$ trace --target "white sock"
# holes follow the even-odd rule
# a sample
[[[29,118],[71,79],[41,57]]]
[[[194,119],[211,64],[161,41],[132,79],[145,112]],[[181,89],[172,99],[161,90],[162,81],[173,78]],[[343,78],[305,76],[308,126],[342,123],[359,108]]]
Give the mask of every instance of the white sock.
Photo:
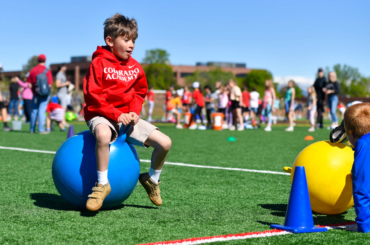
[[[151,168],[150,167],[149,174],[150,178],[157,184],[158,184],[159,178],[161,171],[162,170],[155,170]]]
[[[97,171],[98,179],[98,183],[102,185],[106,185],[108,182],[108,170],[104,171]]]

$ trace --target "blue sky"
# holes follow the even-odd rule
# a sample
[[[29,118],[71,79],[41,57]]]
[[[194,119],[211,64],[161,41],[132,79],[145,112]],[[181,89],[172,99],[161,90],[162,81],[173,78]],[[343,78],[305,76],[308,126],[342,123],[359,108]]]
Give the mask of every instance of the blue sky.
[[[358,68],[365,76],[370,76],[370,19],[369,15],[370,1],[313,0],[307,1],[286,0],[274,1],[224,1],[214,0],[158,1],[39,1],[3,1],[1,5],[0,20],[0,59],[5,71],[20,70],[30,56],[41,53],[47,54],[47,63],[70,62],[70,56],[91,55],[98,45],[104,44],[103,35],[103,21],[115,13],[119,13],[138,19],[139,35],[133,57],[139,61],[143,59],[146,50],[160,48],[167,50],[170,54],[171,64],[195,65],[196,62],[218,61],[233,62],[245,62],[249,68],[262,68],[270,70],[278,80],[293,77],[304,83],[310,83],[314,77],[318,67],[332,66],[337,63],[347,64]]]

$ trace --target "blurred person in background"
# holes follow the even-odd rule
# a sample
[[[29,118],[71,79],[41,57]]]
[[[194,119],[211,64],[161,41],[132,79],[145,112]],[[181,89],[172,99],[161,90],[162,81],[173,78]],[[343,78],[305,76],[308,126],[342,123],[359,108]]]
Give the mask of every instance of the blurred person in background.
[[[26,120],[25,122],[28,123],[30,123],[31,118],[32,106],[32,100],[33,96],[32,89],[31,90],[32,85],[29,83],[27,81],[29,74],[30,73],[27,73],[24,78],[23,81],[23,83],[17,76],[16,79],[20,87],[22,87],[21,98],[22,96],[23,102],[23,109]]]
[[[167,105],[168,101],[172,99],[172,94],[174,87],[173,85],[172,85],[168,87],[166,91],[165,98],[165,103],[163,107],[164,113],[162,119],[162,121],[168,121],[170,120],[169,116],[167,112],[168,111],[167,109]]]
[[[46,108],[50,99],[50,94],[46,96],[42,96],[36,93],[36,86],[37,76],[45,73],[50,90],[53,82],[52,75],[49,69],[45,67],[46,57],[44,54],[38,55],[38,60],[39,64],[31,69],[27,82],[31,83],[33,95],[32,104],[31,120],[30,127],[30,133],[35,133],[36,122],[38,118],[39,125],[38,123],[38,129],[40,134],[44,134],[48,132],[45,131]]]
[[[192,99],[195,109],[194,113],[192,114],[190,122],[188,126],[189,129],[196,129],[197,127],[196,123],[195,122],[192,126],[192,122],[197,120],[197,116],[199,116],[201,122],[201,126],[205,127],[204,126],[204,124],[202,114],[202,110],[204,106],[204,100],[203,95],[201,91],[200,84],[198,81],[194,81],[196,82],[193,82],[193,86],[194,90],[192,95],[193,101]]]
[[[72,82],[68,81],[67,80],[66,74],[67,68],[66,64],[61,64],[59,67],[59,71],[56,75],[56,79],[57,95],[59,100],[59,104],[64,108],[65,111],[67,109],[68,101],[68,95],[67,97],[68,91],[68,87],[71,83]]]
[[[338,105],[338,110],[340,111],[342,119],[344,118],[344,114],[346,110],[346,107],[344,103],[342,102],[341,101]]]
[[[148,104],[148,116],[147,121],[151,122],[153,119],[152,120],[152,115],[154,108],[154,104],[155,106],[154,102],[155,96],[153,89],[153,86],[149,86],[148,92],[146,97],[146,101]]]
[[[47,107],[46,112],[48,113],[46,123],[46,132],[49,133],[50,133],[51,127],[51,122],[53,121],[57,123],[60,128],[61,131],[66,131],[64,124],[65,124],[65,111],[63,107],[59,104],[58,103],[58,97],[54,96],[51,99],[51,100]]]
[[[243,101],[242,110],[242,115],[245,121],[247,121],[249,119],[250,115],[250,94],[247,88],[247,86],[243,86],[242,97]]]
[[[319,68],[318,71],[318,76],[315,81],[313,86],[315,89],[315,90],[317,97],[317,101],[316,105],[317,109],[317,127],[319,128],[323,128],[323,123],[324,109],[324,105],[326,97],[326,95],[323,89],[326,87],[327,82],[322,68]]]
[[[289,124],[289,127],[284,130],[286,131],[294,131],[294,114],[295,106],[294,102],[295,98],[295,82],[292,80],[291,79],[288,83],[288,88],[285,95],[285,108]]]
[[[330,72],[329,75],[329,81],[323,91],[327,94],[327,98],[328,106],[330,109],[330,111],[332,123],[330,127],[328,127],[329,130],[333,129],[338,126],[338,119],[336,113],[337,108],[338,104],[338,96],[340,92],[340,86],[337,80],[337,77],[335,72]]]
[[[185,85],[184,90],[182,97],[182,102],[184,110],[184,112],[190,112],[190,105],[192,101],[192,94],[187,85],[186,87]]]
[[[18,77],[12,77],[11,82],[9,86],[9,92],[10,96],[9,103],[8,111],[10,116],[13,117],[14,115],[14,120],[18,120],[19,112],[18,108],[19,102],[19,98],[18,94],[19,88],[20,87],[18,83]],[[13,114],[13,110],[14,108],[14,112]]]
[[[310,121],[311,127],[308,131],[310,132],[314,132],[315,130],[315,115],[317,108],[317,102],[316,104],[317,98],[316,91],[314,87],[312,86],[313,87],[309,87],[307,91],[308,93],[308,101],[307,116]]]
[[[263,130],[267,131],[271,131],[272,117],[272,112],[276,111],[275,110],[274,105],[275,107],[276,95],[273,82],[272,80],[266,80],[265,85],[266,87],[263,100],[263,107],[267,121],[267,127]]]
[[[250,92],[250,104],[251,116],[252,124],[253,126],[257,126],[257,123],[255,119],[258,113],[259,104],[260,94],[257,92],[255,87],[253,87],[252,90],[252,92]]]
[[[229,81],[229,85],[231,89],[230,94],[231,105],[233,116],[233,126],[229,128],[231,129],[229,130],[233,130],[237,129],[238,131],[242,131],[244,130],[244,126],[242,114],[241,105],[243,105],[243,100],[241,90],[236,84],[234,80],[230,79]],[[236,125],[239,123],[239,126]]]
[[[207,84],[204,88],[205,94],[205,99],[204,97],[206,109],[207,127],[207,128],[211,129],[212,127],[211,114],[215,107],[215,103],[214,103],[217,98],[217,95],[213,93],[212,92],[211,87],[208,85]]]
[[[81,112],[82,106],[82,98],[78,92],[76,92],[78,91],[74,92],[72,99],[72,103],[74,110],[77,115]]]
[[[0,106],[1,114],[3,122],[3,131],[12,131],[12,128],[8,126],[7,119],[8,115],[6,106],[5,102],[5,98],[3,97],[1,91],[1,87],[0,89]]]
[[[182,107],[181,96],[180,96],[182,91],[180,90],[178,90],[173,98],[168,101],[167,106],[167,112],[169,115],[171,114],[175,116],[176,124],[176,128],[179,129],[183,129],[183,127],[180,123],[181,117],[181,109]]]

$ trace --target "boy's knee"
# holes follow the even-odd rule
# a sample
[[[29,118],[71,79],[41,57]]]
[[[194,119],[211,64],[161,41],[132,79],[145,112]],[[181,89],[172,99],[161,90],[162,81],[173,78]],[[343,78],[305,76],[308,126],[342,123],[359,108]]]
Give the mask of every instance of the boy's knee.
[[[111,129],[106,125],[99,127],[101,125],[98,125],[95,130],[95,135],[96,139],[99,144],[109,144],[111,140],[112,134]]]
[[[167,136],[163,137],[163,138],[160,145],[161,145],[162,149],[165,151],[169,151],[171,147],[172,143],[171,139]]]

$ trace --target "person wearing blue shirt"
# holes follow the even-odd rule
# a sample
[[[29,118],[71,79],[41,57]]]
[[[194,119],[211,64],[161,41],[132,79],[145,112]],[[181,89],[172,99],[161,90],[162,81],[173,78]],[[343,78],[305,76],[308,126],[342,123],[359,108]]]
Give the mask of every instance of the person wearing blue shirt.
[[[356,213],[357,231],[367,233],[370,231],[370,103],[361,103],[349,107],[344,114],[344,125],[348,139],[354,147],[354,161],[352,169],[352,181],[353,195]]]

